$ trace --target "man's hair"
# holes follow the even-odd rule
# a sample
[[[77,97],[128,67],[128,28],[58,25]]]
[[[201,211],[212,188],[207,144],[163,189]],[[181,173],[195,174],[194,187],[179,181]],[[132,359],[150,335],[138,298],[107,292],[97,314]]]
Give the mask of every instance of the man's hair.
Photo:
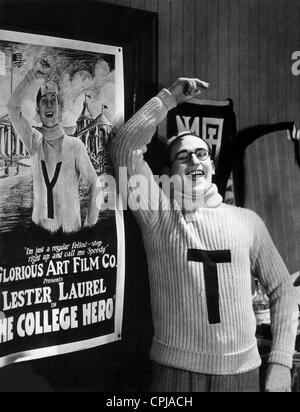
[[[58,85],[52,81],[50,81],[40,88],[37,94],[36,99],[36,104],[38,109],[39,105],[39,104],[42,97],[46,94],[46,90],[49,89],[49,92],[52,92],[56,94],[59,106],[62,106],[62,101],[59,94]],[[53,90],[50,89],[52,88]],[[47,87],[48,86],[50,87]]]
[[[36,97],[36,106],[39,107],[39,103],[42,97],[42,93],[41,88],[40,88]]]
[[[168,154],[170,155],[172,147],[181,139],[186,136],[193,136],[198,138],[199,139],[200,139],[206,144],[209,151],[211,154],[212,150],[210,144],[205,140],[204,139],[193,132],[191,131],[182,131],[184,132],[180,132],[177,134],[168,139],[167,143],[166,143]]]

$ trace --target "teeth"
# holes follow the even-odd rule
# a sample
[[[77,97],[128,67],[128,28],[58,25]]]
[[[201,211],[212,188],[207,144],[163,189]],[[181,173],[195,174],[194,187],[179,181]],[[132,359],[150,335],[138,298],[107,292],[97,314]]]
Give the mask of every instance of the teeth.
[[[202,171],[195,171],[188,173],[192,176],[203,176],[204,174],[204,172]]]

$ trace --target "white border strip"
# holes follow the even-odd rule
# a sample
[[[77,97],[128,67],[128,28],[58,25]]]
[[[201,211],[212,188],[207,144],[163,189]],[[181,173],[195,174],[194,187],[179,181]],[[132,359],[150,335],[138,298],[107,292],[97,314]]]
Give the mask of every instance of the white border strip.
[[[117,281],[116,290],[116,294],[115,321],[115,328],[116,340],[121,340],[122,334],[123,315],[124,301],[125,272],[125,237],[124,220],[122,203],[122,199],[121,195],[116,195],[115,217],[116,221],[117,231],[118,247],[117,245],[118,254]],[[118,205],[120,205],[120,209],[119,209]]]
[[[0,368],[7,366],[11,364],[17,363],[50,357],[89,349],[112,342],[116,340],[116,334],[114,333],[112,334],[79,342],[75,342],[70,344],[66,344],[57,346],[49,347],[27,351],[17,353],[6,356],[0,359]]]
[[[77,50],[84,50],[97,53],[113,54],[116,55],[119,53],[118,49],[122,49],[121,47],[105,45],[101,44],[88,42],[69,39],[58,37],[48,36],[37,34],[32,34],[20,32],[10,31],[4,30],[0,30],[0,40],[8,41],[16,43],[23,43],[31,45],[36,45],[42,47],[50,47],[65,48]]]

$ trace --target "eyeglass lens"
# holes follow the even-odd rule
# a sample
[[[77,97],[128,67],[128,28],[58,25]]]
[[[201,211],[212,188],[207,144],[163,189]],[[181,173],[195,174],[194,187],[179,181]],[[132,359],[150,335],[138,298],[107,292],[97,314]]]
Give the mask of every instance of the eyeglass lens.
[[[183,162],[187,162],[191,160],[192,156],[192,154],[195,154],[198,160],[199,160],[203,161],[207,159],[209,155],[209,152],[205,149],[198,149],[194,152],[192,152],[184,151],[180,152],[176,157],[178,161]]]

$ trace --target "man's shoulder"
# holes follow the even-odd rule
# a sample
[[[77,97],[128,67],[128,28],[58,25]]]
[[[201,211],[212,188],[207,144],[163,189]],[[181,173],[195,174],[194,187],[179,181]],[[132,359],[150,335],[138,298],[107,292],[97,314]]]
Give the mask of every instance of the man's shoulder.
[[[70,147],[71,148],[79,150],[83,150],[82,149],[86,150],[85,147],[85,146],[81,140],[79,138],[71,136],[65,134],[64,138],[65,144],[65,145]]]
[[[262,220],[260,216],[254,211],[250,209],[233,205],[225,203],[222,203],[222,206],[221,206],[223,210],[234,215],[239,216],[245,219],[253,220],[253,222],[262,222]]]

